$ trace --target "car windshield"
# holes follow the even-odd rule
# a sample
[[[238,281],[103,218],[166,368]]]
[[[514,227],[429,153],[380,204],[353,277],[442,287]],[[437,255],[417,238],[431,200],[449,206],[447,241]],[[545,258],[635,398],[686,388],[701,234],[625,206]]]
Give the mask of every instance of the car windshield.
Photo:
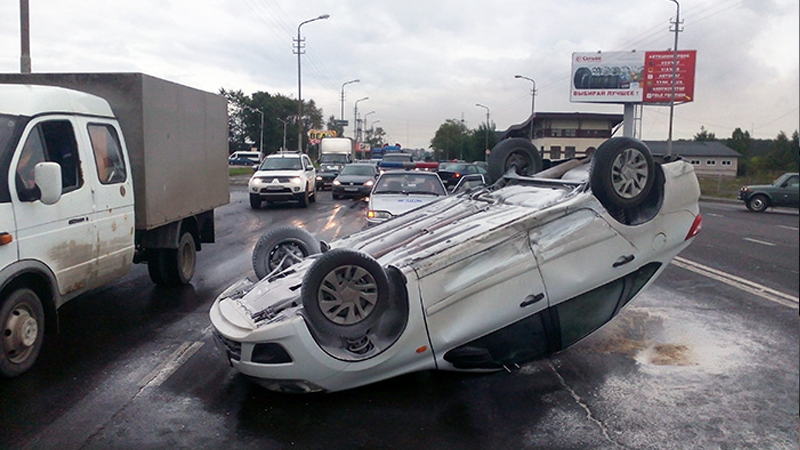
[[[265,171],[274,170],[298,170],[302,169],[301,162],[299,158],[289,157],[274,157],[265,159],[261,166],[259,170]]]
[[[371,166],[364,164],[354,164],[345,166],[340,173],[340,175],[358,175],[371,176],[375,174],[375,170],[373,166]]]
[[[322,154],[320,161],[322,163],[347,163],[348,159],[348,154]]]
[[[444,188],[437,175],[433,174],[425,174],[405,173],[393,174],[389,173],[382,175],[373,191],[373,195],[378,194],[403,194],[426,195],[435,195],[437,196],[446,195]]]
[[[470,171],[471,164],[456,163],[454,164],[449,164],[445,170],[450,172],[465,173],[473,173],[478,172],[474,170]],[[442,170],[441,168],[440,166],[440,170]]]

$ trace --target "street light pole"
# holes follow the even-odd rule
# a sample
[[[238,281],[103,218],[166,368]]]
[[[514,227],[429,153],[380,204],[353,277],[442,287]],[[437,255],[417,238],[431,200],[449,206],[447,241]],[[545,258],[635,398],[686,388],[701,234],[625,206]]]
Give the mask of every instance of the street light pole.
[[[29,24],[29,0],[20,0],[20,13],[21,55],[20,64],[21,68],[20,73],[31,73],[30,37]]]
[[[264,136],[264,114],[261,110],[251,107],[247,105],[242,105],[243,107],[248,109],[259,114],[260,114],[260,132],[259,149],[260,159],[264,158],[263,144]]]
[[[520,79],[524,79],[529,81],[533,84],[531,92],[532,99],[531,106],[531,113],[530,136],[532,140],[534,137],[533,132],[534,134],[534,110],[535,112],[534,105],[535,105],[536,85],[535,81],[531,78],[525,76],[519,75],[515,75],[515,78]]]
[[[283,141],[281,151],[285,151],[286,149],[286,134],[287,122],[279,118],[276,119],[283,123]]]
[[[369,99],[369,97],[364,97],[360,99],[359,99],[354,102],[354,139],[357,143],[358,141],[358,126],[357,122],[358,118],[358,103]]]
[[[340,96],[341,105],[340,120],[344,120],[344,111],[345,95],[345,91],[344,89],[345,85],[360,82],[360,79],[355,79],[346,82],[342,84],[341,89],[341,98]]]
[[[488,150],[489,126],[490,111],[488,107],[484,105],[477,103],[476,102],[476,106],[479,107],[486,109],[486,130],[485,145],[485,149]]]
[[[297,28],[296,48],[298,71],[298,115],[297,119],[298,133],[298,151],[302,153],[302,112],[303,108],[301,88],[301,56],[303,53],[303,42],[301,38],[301,27],[305,24],[318,20],[327,19],[331,16],[324,14],[312,19],[310,19],[300,23]]]
[[[677,66],[678,40],[678,34],[680,31],[680,5],[677,0],[668,0],[676,3],[676,16],[674,32],[673,61],[673,70],[671,84],[671,94],[669,118],[669,126],[667,147],[666,156],[671,157],[672,153],[673,131],[673,124],[674,110],[676,86]]]

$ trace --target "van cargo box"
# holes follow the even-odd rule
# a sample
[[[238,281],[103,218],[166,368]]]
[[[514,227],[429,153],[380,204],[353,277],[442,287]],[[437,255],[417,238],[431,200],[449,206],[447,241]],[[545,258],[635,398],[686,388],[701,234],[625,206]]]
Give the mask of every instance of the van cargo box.
[[[132,167],[135,199],[136,229],[148,230],[214,209],[229,202],[227,126],[227,103],[224,97],[181,85],[140,73],[35,73],[31,74],[0,74],[0,83],[60,86],[96,95],[107,100],[120,122]]]

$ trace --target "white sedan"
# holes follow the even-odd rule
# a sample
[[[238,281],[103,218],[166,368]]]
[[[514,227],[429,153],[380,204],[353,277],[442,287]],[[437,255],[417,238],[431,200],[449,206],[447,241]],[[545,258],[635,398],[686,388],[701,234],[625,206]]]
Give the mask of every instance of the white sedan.
[[[273,229],[260,238],[252,256],[258,281],[242,280],[218,296],[209,312],[216,340],[230,366],[268,389],[291,392],[341,391],[414,371],[431,370],[486,371],[512,367],[573,345],[612,319],[659,275],[700,230],[699,186],[691,165],[681,160],[655,161],[644,143],[630,138],[612,138],[597,149],[591,161],[568,161],[541,172],[543,161],[529,140],[511,138],[500,142],[490,155],[490,170],[503,174],[494,185],[442,198],[384,223],[328,244],[319,242],[303,229],[292,227]]]
[[[434,172],[430,172],[411,170],[396,170],[382,173],[375,183],[370,195],[366,217],[368,225],[375,225],[436,200],[440,197],[447,196],[447,191],[440,177]]]

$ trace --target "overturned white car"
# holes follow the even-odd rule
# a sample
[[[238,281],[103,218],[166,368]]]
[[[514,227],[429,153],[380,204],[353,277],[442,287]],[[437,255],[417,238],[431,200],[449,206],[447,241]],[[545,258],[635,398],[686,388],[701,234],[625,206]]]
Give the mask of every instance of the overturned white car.
[[[292,392],[340,391],[410,372],[430,369],[487,371],[507,368],[568,347],[607,323],[663,270],[700,230],[699,187],[692,166],[682,160],[655,162],[645,144],[631,138],[612,138],[598,148],[590,163],[574,160],[541,171],[542,159],[529,140],[514,138],[501,141],[492,152],[489,171],[504,174],[495,184],[438,200],[369,229],[330,243],[321,243],[300,228],[286,227],[272,230],[260,238],[252,257],[259,282],[244,280],[222,292],[209,311],[215,338],[232,367],[269,389]]]

